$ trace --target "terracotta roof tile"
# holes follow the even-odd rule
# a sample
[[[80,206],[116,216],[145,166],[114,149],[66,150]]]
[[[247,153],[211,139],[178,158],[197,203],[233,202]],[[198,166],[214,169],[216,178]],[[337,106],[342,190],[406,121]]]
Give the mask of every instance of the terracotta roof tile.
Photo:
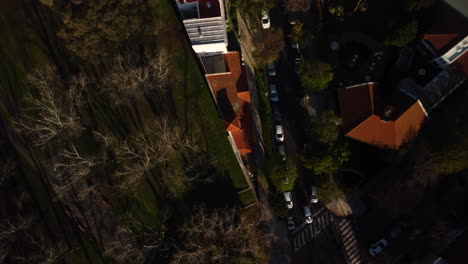
[[[447,51],[460,41],[464,36],[465,35],[459,34],[428,34],[424,35],[424,40],[426,40],[436,52],[440,55],[444,54]]]
[[[398,118],[395,122],[395,143],[397,150],[401,146],[409,141],[414,137],[415,137],[421,128],[423,124],[426,119],[426,114],[423,108],[421,102],[417,101],[406,111],[401,115]]]
[[[251,153],[252,151],[248,138],[246,134],[246,131],[242,130],[238,130],[240,131],[232,131],[231,134],[234,139],[237,148],[240,152],[247,153]]]
[[[343,127],[345,132],[349,131],[363,121],[368,117],[374,113],[374,83],[367,83],[365,84],[357,85],[353,86],[345,87],[338,89],[338,96],[340,105]]]
[[[240,57],[238,52],[229,52],[224,54],[227,69],[227,73],[207,74],[206,77],[211,89],[216,98],[217,103],[223,117],[223,125],[226,131],[230,131],[233,137],[237,147],[244,159],[245,155],[252,152],[251,147],[255,142],[255,131],[253,127],[251,100],[247,82],[245,67],[242,67],[240,63]]]
[[[378,102],[375,99],[377,90],[374,85],[364,84],[339,89],[339,95],[343,126],[346,136],[381,148],[396,149],[414,137],[420,129],[426,117],[425,111],[419,101],[416,101],[403,94],[395,95],[393,99],[397,99],[403,102],[393,102],[397,105],[390,107],[389,120],[383,120],[381,114],[375,108],[379,106]],[[409,100],[413,101],[408,105]]]
[[[394,121],[383,121],[380,116],[372,115],[345,135],[347,136],[366,143],[382,148],[397,149],[410,140],[417,134],[426,118],[425,114],[419,102],[415,102],[412,106]]]

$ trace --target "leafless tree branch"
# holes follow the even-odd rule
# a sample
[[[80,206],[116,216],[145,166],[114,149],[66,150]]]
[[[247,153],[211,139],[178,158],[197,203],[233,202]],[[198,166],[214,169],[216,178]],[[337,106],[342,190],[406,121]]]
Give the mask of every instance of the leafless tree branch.
[[[283,6],[285,10],[289,13],[305,12],[309,10],[310,8],[311,0],[283,0]]]
[[[168,85],[169,77],[171,70],[167,53],[165,50],[161,50],[158,54],[145,65],[140,67],[133,66],[129,59],[124,59],[118,56],[115,60],[115,69],[109,74],[105,80],[105,85],[109,95],[116,105],[127,103],[128,99],[138,94],[156,92],[165,93]]]
[[[65,132],[78,131],[82,129],[76,109],[79,105],[80,101],[81,92],[86,85],[86,79],[82,76],[72,78],[64,94],[62,91],[66,85],[60,80],[56,73],[54,68],[49,66],[36,70],[27,76],[26,80],[37,93],[37,95],[30,94],[26,96],[26,102],[31,106],[29,110],[17,123],[17,128],[21,131],[36,136],[35,145],[44,145],[58,135]]]

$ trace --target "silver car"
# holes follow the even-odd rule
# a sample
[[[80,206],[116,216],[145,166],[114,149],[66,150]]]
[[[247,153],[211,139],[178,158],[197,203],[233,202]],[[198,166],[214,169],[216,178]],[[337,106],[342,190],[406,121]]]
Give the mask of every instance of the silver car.
[[[275,133],[276,141],[279,142],[283,142],[284,140],[283,126],[281,125],[276,125],[275,128]]]
[[[268,72],[269,76],[276,76],[276,68],[274,63],[270,63],[268,66]]]
[[[305,208],[304,209],[305,221],[307,224],[311,224],[313,221],[313,220],[310,207],[307,205],[303,207]]]
[[[272,102],[278,102],[279,100],[279,96],[277,90],[277,85],[275,84],[271,84],[270,87],[270,98]]]
[[[310,202],[313,203],[317,203],[318,201],[317,193],[317,189],[316,187],[312,185],[311,188]]]
[[[292,192],[288,191],[283,193],[287,206],[288,209],[292,209],[293,207],[293,203],[291,193]]]

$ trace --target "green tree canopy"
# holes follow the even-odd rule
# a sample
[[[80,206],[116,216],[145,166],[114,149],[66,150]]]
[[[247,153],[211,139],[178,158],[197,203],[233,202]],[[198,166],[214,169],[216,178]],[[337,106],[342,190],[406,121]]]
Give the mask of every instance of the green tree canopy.
[[[270,178],[277,191],[280,192],[290,191],[294,186],[297,176],[297,169],[295,164],[293,160],[288,159],[284,162],[279,160],[275,162],[271,173]]]
[[[122,46],[123,42],[128,40],[138,32],[143,30],[144,26],[143,22],[147,13],[148,7],[145,0],[89,0],[85,1],[81,0],[67,1],[62,1],[62,3],[58,4],[62,20],[62,26],[57,35],[64,40],[66,47],[76,55],[81,58],[91,62],[95,62],[96,58],[106,57],[112,54]]]
[[[285,45],[283,35],[283,31],[279,28],[271,28],[271,29],[264,31],[259,40],[258,38],[256,49],[253,54],[258,65],[265,65],[270,63],[274,61],[279,57],[280,53],[284,48]]]
[[[388,36],[386,38],[383,43],[388,46],[393,46],[402,47],[406,45],[410,42],[415,39],[418,32],[418,22],[415,18],[412,21],[407,24],[399,26],[397,29]]]
[[[232,5],[240,10],[242,14],[247,14],[250,19],[254,20],[258,18],[261,14],[262,9],[263,10],[268,10],[272,9],[275,5],[275,1],[273,0],[233,0],[229,1]]]
[[[327,110],[320,115],[317,119],[312,121],[311,127],[312,133],[319,142],[329,145],[333,145],[337,142],[339,138],[338,123],[339,118],[336,115],[332,110]]]
[[[291,31],[288,36],[289,39],[294,43],[298,43],[301,38],[303,37],[304,33],[303,29],[304,23],[298,20],[293,26]]]
[[[306,150],[303,155],[302,160],[305,167],[312,170],[316,175],[334,175],[338,173],[344,163],[349,160],[351,154],[346,145],[341,144],[337,144],[332,146],[326,151],[313,149]]]
[[[309,91],[319,92],[327,89],[328,85],[333,79],[333,72],[331,66],[327,63],[317,60],[310,61],[305,61],[300,67],[300,81],[302,86]]]

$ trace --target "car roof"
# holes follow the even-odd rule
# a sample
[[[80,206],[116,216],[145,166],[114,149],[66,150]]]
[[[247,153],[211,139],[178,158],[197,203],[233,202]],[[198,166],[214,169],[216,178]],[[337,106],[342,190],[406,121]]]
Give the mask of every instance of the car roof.
[[[282,125],[277,125],[275,126],[276,130],[276,133],[282,133],[283,132],[283,128]]]

